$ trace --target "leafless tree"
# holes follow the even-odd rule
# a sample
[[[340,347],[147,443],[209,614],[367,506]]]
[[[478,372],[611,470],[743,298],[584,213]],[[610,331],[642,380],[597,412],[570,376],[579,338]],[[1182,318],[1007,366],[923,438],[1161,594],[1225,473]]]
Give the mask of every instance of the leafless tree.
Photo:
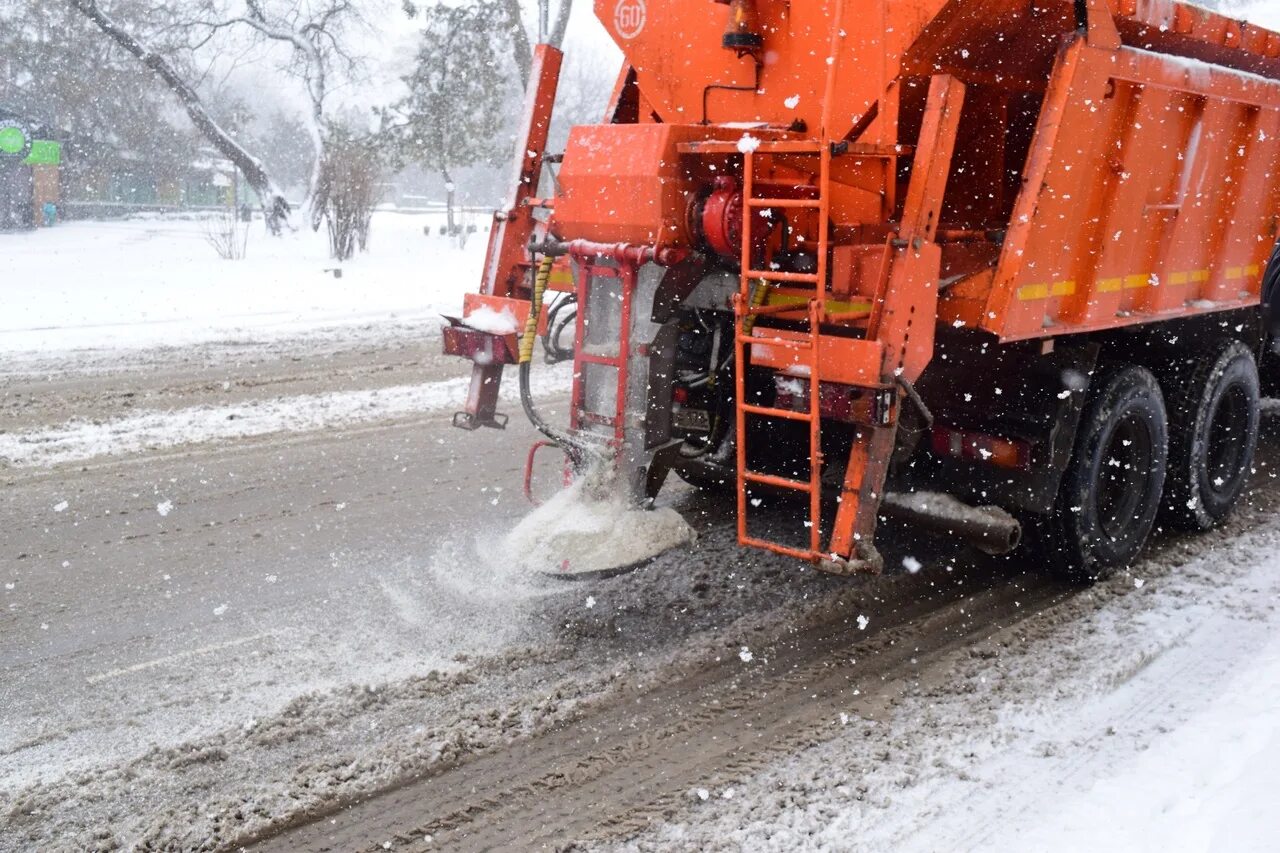
[[[219,257],[225,260],[240,260],[246,256],[249,231],[248,223],[242,221],[236,208],[232,206],[228,206],[206,221],[206,240],[213,248]]]
[[[192,25],[197,29],[203,29],[205,41],[218,32],[230,28],[247,28],[256,38],[286,45],[290,50],[290,60],[284,68],[302,83],[308,99],[308,129],[313,148],[313,165],[308,184],[312,226],[318,229],[324,214],[324,204],[315,204],[330,134],[327,106],[334,74],[340,70],[352,76],[359,70],[360,60],[347,46],[346,38],[352,28],[364,26],[357,0],[242,0],[243,12],[228,11],[238,6],[227,6],[225,0],[204,0],[203,18]]]
[[[245,149],[213,118],[195,89],[183,79],[170,60],[128,31],[100,8],[97,0],[66,0],[71,7],[82,14],[105,35],[157,75],[174,94],[197,129],[219,152],[236,166],[260,200],[267,227],[270,232],[278,234],[288,219],[290,206],[262,163]]]
[[[383,166],[378,147],[369,134],[349,130],[339,125],[334,125],[326,146],[313,207],[321,210],[329,235],[331,255],[336,260],[349,260],[357,249],[367,250],[372,212],[379,199]]]
[[[521,78],[522,87],[527,89],[532,67],[532,40],[523,18],[521,0],[502,0],[501,6],[514,60]],[[567,31],[573,0],[560,0],[553,19],[551,12],[552,0],[537,0],[538,38],[556,47],[562,46]]]

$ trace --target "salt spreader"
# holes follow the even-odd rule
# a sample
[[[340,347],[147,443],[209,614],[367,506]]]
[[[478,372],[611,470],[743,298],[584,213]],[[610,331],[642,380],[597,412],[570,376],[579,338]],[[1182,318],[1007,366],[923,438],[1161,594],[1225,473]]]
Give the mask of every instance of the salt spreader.
[[[497,394],[504,367],[517,364],[529,417],[578,467],[607,459],[638,505],[655,496],[670,471],[696,485],[736,493],[739,541],[845,573],[882,569],[874,541],[880,515],[892,512],[1002,552],[1016,546],[1024,528],[1064,575],[1089,580],[1132,561],[1157,523],[1202,530],[1221,522],[1243,493],[1254,453],[1262,389],[1275,383],[1277,228],[1280,211],[1280,34],[1181,2],[1158,0],[595,0],[595,12],[626,57],[603,123],[573,128],[562,156],[545,152],[561,61],[556,48],[538,47],[509,202],[496,218],[481,286],[445,332],[445,350],[476,363],[462,428],[502,426]],[[539,334],[549,357],[574,360],[574,382],[567,430],[545,423],[530,397],[528,379]],[[786,532],[765,518],[782,494],[795,497],[805,516]],[[495,313],[515,320],[507,329],[471,319]]]

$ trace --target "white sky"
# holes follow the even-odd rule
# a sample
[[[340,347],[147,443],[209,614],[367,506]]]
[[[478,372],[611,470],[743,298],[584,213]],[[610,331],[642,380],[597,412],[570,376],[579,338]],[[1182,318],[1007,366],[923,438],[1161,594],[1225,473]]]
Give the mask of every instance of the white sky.
[[[352,106],[362,109],[387,104],[403,94],[401,77],[409,73],[421,23],[404,15],[399,0],[362,0],[362,10],[369,23],[369,30],[356,40],[356,51],[366,57],[365,79],[353,84],[336,84],[332,96],[334,106]],[[282,77],[273,65],[279,57],[288,57],[283,48],[276,48],[275,58],[264,57],[227,75],[230,86],[244,95],[261,115],[277,109],[300,112],[306,103],[303,93],[297,82]],[[565,81],[573,80],[572,69],[578,62],[595,71],[601,68],[609,69],[607,85],[611,85],[622,56],[595,16],[593,0],[575,0],[566,47],[568,67]],[[1280,0],[1243,0],[1237,3],[1223,3],[1228,13],[1280,30]],[[525,19],[532,24],[534,19],[531,8]],[[430,0],[419,0],[421,6],[430,5]]]

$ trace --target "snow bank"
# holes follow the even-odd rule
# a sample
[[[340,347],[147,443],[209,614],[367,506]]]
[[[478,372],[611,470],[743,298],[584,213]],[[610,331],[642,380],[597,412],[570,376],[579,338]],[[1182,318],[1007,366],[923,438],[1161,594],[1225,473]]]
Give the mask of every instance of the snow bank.
[[[57,352],[89,348],[136,349],[258,337],[287,337],[319,329],[391,321],[424,321],[461,308],[462,294],[477,286],[488,234],[472,234],[463,250],[435,232],[440,217],[381,211],[373,216],[371,251],[341,265],[329,259],[325,236],[306,229],[277,238],[266,237],[259,223],[253,223],[246,259],[221,260],[208,242],[209,222],[199,220],[141,219],[104,222],[68,222],[34,232],[0,235],[0,305],[0,353]]]
[[[1222,693],[1212,697],[1209,706],[1186,720],[1163,726],[1171,729],[1144,751],[1125,759],[1113,776],[1098,779],[1065,800],[1049,800],[1053,805],[1037,814],[1033,829],[1026,833],[1011,833],[1017,840],[1008,849],[1057,850],[1212,850],[1251,851],[1275,850],[1280,835],[1280,817],[1275,811],[1277,771],[1280,766],[1280,724],[1274,712],[1280,694],[1280,637],[1274,637],[1255,659],[1231,662],[1241,664]]]
[[[55,426],[0,434],[0,469],[6,464],[16,467],[49,466],[119,455],[285,432],[297,432],[339,427],[418,414],[459,410],[464,406],[470,382],[470,376],[416,385],[276,398],[228,406],[205,406],[167,411],[144,412],[101,421],[73,420]],[[540,395],[567,391],[573,382],[567,365],[558,370],[548,369],[532,374],[533,394]],[[513,381],[502,385],[503,399],[518,400],[518,388]]]

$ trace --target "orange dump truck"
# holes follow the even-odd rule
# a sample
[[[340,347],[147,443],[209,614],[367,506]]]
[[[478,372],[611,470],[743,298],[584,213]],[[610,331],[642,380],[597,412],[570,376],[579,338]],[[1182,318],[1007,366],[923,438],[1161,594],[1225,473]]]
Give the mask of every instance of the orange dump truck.
[[[1280,194],[1280,34],[1170,0],[598,0],[594,10],[626,57],[603,124],[573,128],[562,157],[544,153],[560,62],[558,50],[539,47],[510,204],[498,213],[481,288],[445,332],[446,351],[475,361],[473,388],[460,427],[494,426],[502,366],[519,365],[524,409],[578,467],[607,459],[640,503],[656,494],[670,471],[699,486],[737,494],[740,541],[845,573],[883,568],[873,541],[879,517],[894,512],[1001,552],[1016,547],[1024,528],[1066,576],[1089,580],[1132,561],[1157,523],[1202,530],[1220,522],[1243,493],[1257,440],[1260,394],[1278,375],[1272,348],[1280,322],[1272,307]],[[534,337],[541,335],[549,359],[575,360],[569,428],[548,425],[528,395]]]

